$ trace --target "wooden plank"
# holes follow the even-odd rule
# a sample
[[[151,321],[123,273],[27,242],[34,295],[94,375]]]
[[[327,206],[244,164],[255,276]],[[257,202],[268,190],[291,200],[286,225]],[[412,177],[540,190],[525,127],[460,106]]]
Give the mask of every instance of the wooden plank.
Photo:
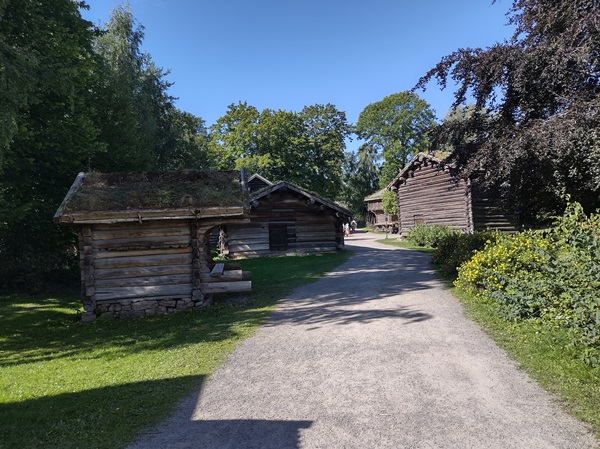
[[[155,266],[125,268],[109,269],[98,269],[94,271],[95,280],[135,278],[147,276],[161,276],[191,273],[191,267],[188,263],[184,265],[177,265]]]
[[[185,273],[183,274],[166,275],[156,276],[135,277],[104,279],[96,279],[95,285],[97,289],[104,288],[124,287],[135,286],[150,286],[163,285],[188,284],[192,282],[192,277],[191,273]]]
[[[236,281],[232,282],[223,282],[202,284],[200,288],[201,292],[205,294],[216,293],[238,292],[251,291],[251,281]]]
[[[231,207],[213,207],[196,209],[192,208],[147,209],[133,210],[99,211],[91,211],[79,212],[70,214],[75,220],[91,220],[118,219],[125,220],[129,219],[138,220],[185,219],[209,217],[216,217],[236,215],[241,215],[245,212],[243,206],[233,206]]]
[[[223,275],[224,265],[224,263],[217,263],[212,269],[210,275],[212,277],[218,277]]]
[[[110,250],[94,250],[94,258],[99,259],[127,257],[145,256],[154,255],[179,254],[191,254],[191,247],[180,247],[176,248],[167,248],[149,249],[109,251]]]
[[[231,270],[229,271],[225,271],[221,276],[217,277],[209,275],[202,275],[200,278],[203,283],[224,282],[239,281],[243,280],[243,270]]]
[[[239,245],[241,244],[233,245],[229,245],[230,252],[253,251],[268,250],[269,248],[269,244],[267,243],[265,244],[253,244],[245,245],[247,244]]]
[[[105,240],[94,240],[94,247],[97,249],[117,249],[122,248],[137,249],[149,247],[186,247],[190,245],[191,241],[191,236],[189,235],[169,236],[143,237],[135,238],[124,238]]]
[[[141,228],[148,230],[154,230],[164,228],[189,228],[192,220],[188,219],[184,219],[182,220],[144,220],[140,225],[139,221],[133,222],[127,222],[112,224],[105,224],[101,223],[93,225],[94,232],[107,232],[118,231],[135,230]]]
[[[111,229],[107,230],[94,230],[93,237],[96,241],[119,239],[128,239],[152,237],[189,236],[190,234],[190,230],[189,226],[175,226],[171,227],[149,228],[136,226],[130,228],[115,230]]]
[[[67,215],[63,216],[64,211],[68,202],[71,198],[76,190],[79,188],[83,181],[85,176],[84,172],[79,172],[74,182],[71,186],[65,197],[61,203],[55,214],[53,218],[54,223],[69,223],[73,220]]]
[[[153,297],[171,295],[186,297],[191,297],[192,285],[190,282],[189,284],[165,285],[145,286],[125,287],[103,288],[96,288],[95,295],[96,300],[106,300],[114,298],[124,299],[127,298],[144,298],[148,299]]]
[[[143,267],[154,266],[177,265],[191,265],[192,261],[192,256],[190,252],[185,254],[177,254],[155,255],[132,257],[126,257],[107,259],[96,259],[93,264],[95,268],[104,268],[108,269],[113,268]]]

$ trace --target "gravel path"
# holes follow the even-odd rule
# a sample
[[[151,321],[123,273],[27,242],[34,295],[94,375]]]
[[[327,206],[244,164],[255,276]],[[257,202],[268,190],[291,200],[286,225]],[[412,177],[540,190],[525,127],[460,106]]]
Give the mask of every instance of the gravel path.
[[[473,323],[464,317],[459,302],[446,291],[430,270],[427,255],[377,244],[373,234],[357,233],[347,239],[347,245],[356,252],[345,264],[315,283],[299,288],[283,301],[267,323],[252,337],[241,344],[228,360],[204,385],[201,391],[182,402],[177,412],[156,429],[144,435],[131,448],[283,449],[288,448],[432,448],[457,449],[534,448],[581,449],[597,447],[597,442],[584,425],[564,414],[554,400],[526,375]]]

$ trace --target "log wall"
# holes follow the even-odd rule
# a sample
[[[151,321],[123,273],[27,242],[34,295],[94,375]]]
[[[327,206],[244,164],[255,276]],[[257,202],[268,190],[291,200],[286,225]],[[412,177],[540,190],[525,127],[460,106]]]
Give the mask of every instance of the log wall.
[[[201,262],[207,259],[204,235],[198,235],[197,227],[192,220],[165,220],[139,223],[97,224],[81,227],[79,235],[82,272],[82,295],[84,299],[84,320],[89,321],[98,316],[110,315],[123,317],[153,314],[206,306],[207,302],[200,290]]]
[[[473,186],[471,190],[472,204],[472,211],[475,230],[482,230],[489,229],[498,230],[503,232],[514,233],[519,231],[519,226],[516,218],[504,212],[490,194],[483,191],[477,187]]]
[[[400,229],[401,237],[405,238],[412,227],[416,224],[434,224],[451,226],[466,231],[472,231],[473,226],[469,216],[469,196],[465,180],[453,178],[449,172],[430,165],[417,168],[397,190],[400,220]]]
[[[229,256],[235,258],[242,258],[264,256],[276,254],[332,252],[338,250],[343,244],[343,232],[342,227],[343,217],[337,217],[335,211],[315,204],[310,204],[305,197],[289,190],[285,192],[277,191],[271,194],[269,198],[262,198],[256,206],[252,208],[249,215],[250,219],[249,223],[242,225],[227,225],[227,232],[229,251]],[[270,243],[270,227],[287,227],[287,249],[272,250]]]

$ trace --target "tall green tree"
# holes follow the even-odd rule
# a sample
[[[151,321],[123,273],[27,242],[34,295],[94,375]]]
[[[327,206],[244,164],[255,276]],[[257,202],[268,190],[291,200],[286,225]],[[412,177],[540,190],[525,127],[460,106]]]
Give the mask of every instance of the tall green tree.
[[[316,192],[331,199],[337,199],[342,194],[342,166],[344,159],[345,140],[351,132],[344,113],[338,110],[332,105],[316,105],[305,107],[301,112],[280,111],[266,109],[261,112],[246,103],[240,103],[229,106],[226,114],[211,127],[211,137],[209,147],[210,157],[216,167],[223,169],[244,168],[251,172],[257,171],[262,175],[275,181],[286,180]]]
[[[95,115],[94,100],[90,87],[95,85],[95,61],[92,48],[94,29],[92,24],[82,19],[79,9],[85,4],[68,0],[39,1],[34,0],[5,0],[0,5],[0,49],[3,65],[0,75],[0,81],[7,90],[1,89],[0,94],[6,101],[1,108],[3,161],[0,181],[0,283],[30,282],[28,275],[61,267],[74,255],[71,230],[52,225],[52,217],[73,179],[103,147],[97,140],[98,132],[94,122]]]
[[[350,129],[344,112],[340,111],[332,104],[321,105],[317,104],[303,108],[299,115],[304,125],[303,137],[307,159],[302,178],[297,181],[301,184],[331,199],[338,199],[342,193],[342,167],[344,160],[345,140],[350,134]]]
[[[108,154],[93,159],[90,164],[91,168],[101,171],[116,171],[162,169],[169,167],[172,152],[176,151],[177,141],[174,137],[172,126],[174,98],[167,93],[171,84],[166,80],[167,72],[156,66],[150,55],[141,49],[144,36],[144,27],[135,20],[128,6],[120,6],[112,11],[109,20],[100,34],[95,40],[94,49],[98,56],[100,80],[97,86],[97,104],[98,126],[100,130],[99,140],[105,144]]]
[[[161,148],[163,151],[157,153],[156,168],[162,170],[176,170],[188,168],[205,169],[212,169],[208,151],[209,136],[207,127],[204,120],[190,113],[182,111],[176,108],[172,108],[169,112],[167,119],[167,125]]]
[[[380,181],[380,186],[385,187],[393,180],[403,166],[409,161],[411,156],[430,147],[429,132],[435,122],[435,116],[429,104],[413,92],[404,91],[386,97],[382,100],[368,105],[360,114],[355,129],[356,135],[378,150],[383,160]]]
[[[364,198],[372,194],[378,190],[380,173],[378,164],[376,163],[377,157],[377,150],[368,144],[362,144],[358,149],[356,153],[352,152],[346,153],[346,159],[344,167],[344,195],[343,199],[357,221],[365,215],[364,204]]]
[[[416,87],[423,88],[433,79],[444,89],[449,78],[459,85],[455,93],[455,106],[465,103],[470,94],[476,100],[476,111],[466,120],[445,122],[437,129],[435,140],[439,142],[454,142],[453,160],[460,171],[466,174],[486,167],[485,185],[499,189],[507,207],[519,214],[524,222],[538,224],[559,213],[564,206],[565,191],[589,211],[600,206],[600,98],[600,7],[596,0],[514,0],[507,17],[516,30],[510,39],[487,48],[460,49],[445,57],[420,80]],[[466,135],[475,137],[466,145],[461,145],[461,139]]]
[[[260,114],[256,108],[247,104],[247,102],[240,102],[237,104],[230,104],[227,109],[226,113],[215,122],[210,128],[210,136],[209,151],[212,164],[216,168],[224,170],[231,170],[236,168],[236,160],[257,156],[259,154],[257,130]]]

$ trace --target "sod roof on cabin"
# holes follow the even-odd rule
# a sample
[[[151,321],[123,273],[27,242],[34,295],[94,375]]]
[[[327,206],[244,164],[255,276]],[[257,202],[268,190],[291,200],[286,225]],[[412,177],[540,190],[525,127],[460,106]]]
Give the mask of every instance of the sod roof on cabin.
[[[239,171],[210,171],[186,170],[174,172],[156,172],[100,173],[91,172],[84,175],[82,184],[68,197],[63,213],[134,210],[180,209],[184,208],[197,209],[213,207],[241,207],[245,205]]]

